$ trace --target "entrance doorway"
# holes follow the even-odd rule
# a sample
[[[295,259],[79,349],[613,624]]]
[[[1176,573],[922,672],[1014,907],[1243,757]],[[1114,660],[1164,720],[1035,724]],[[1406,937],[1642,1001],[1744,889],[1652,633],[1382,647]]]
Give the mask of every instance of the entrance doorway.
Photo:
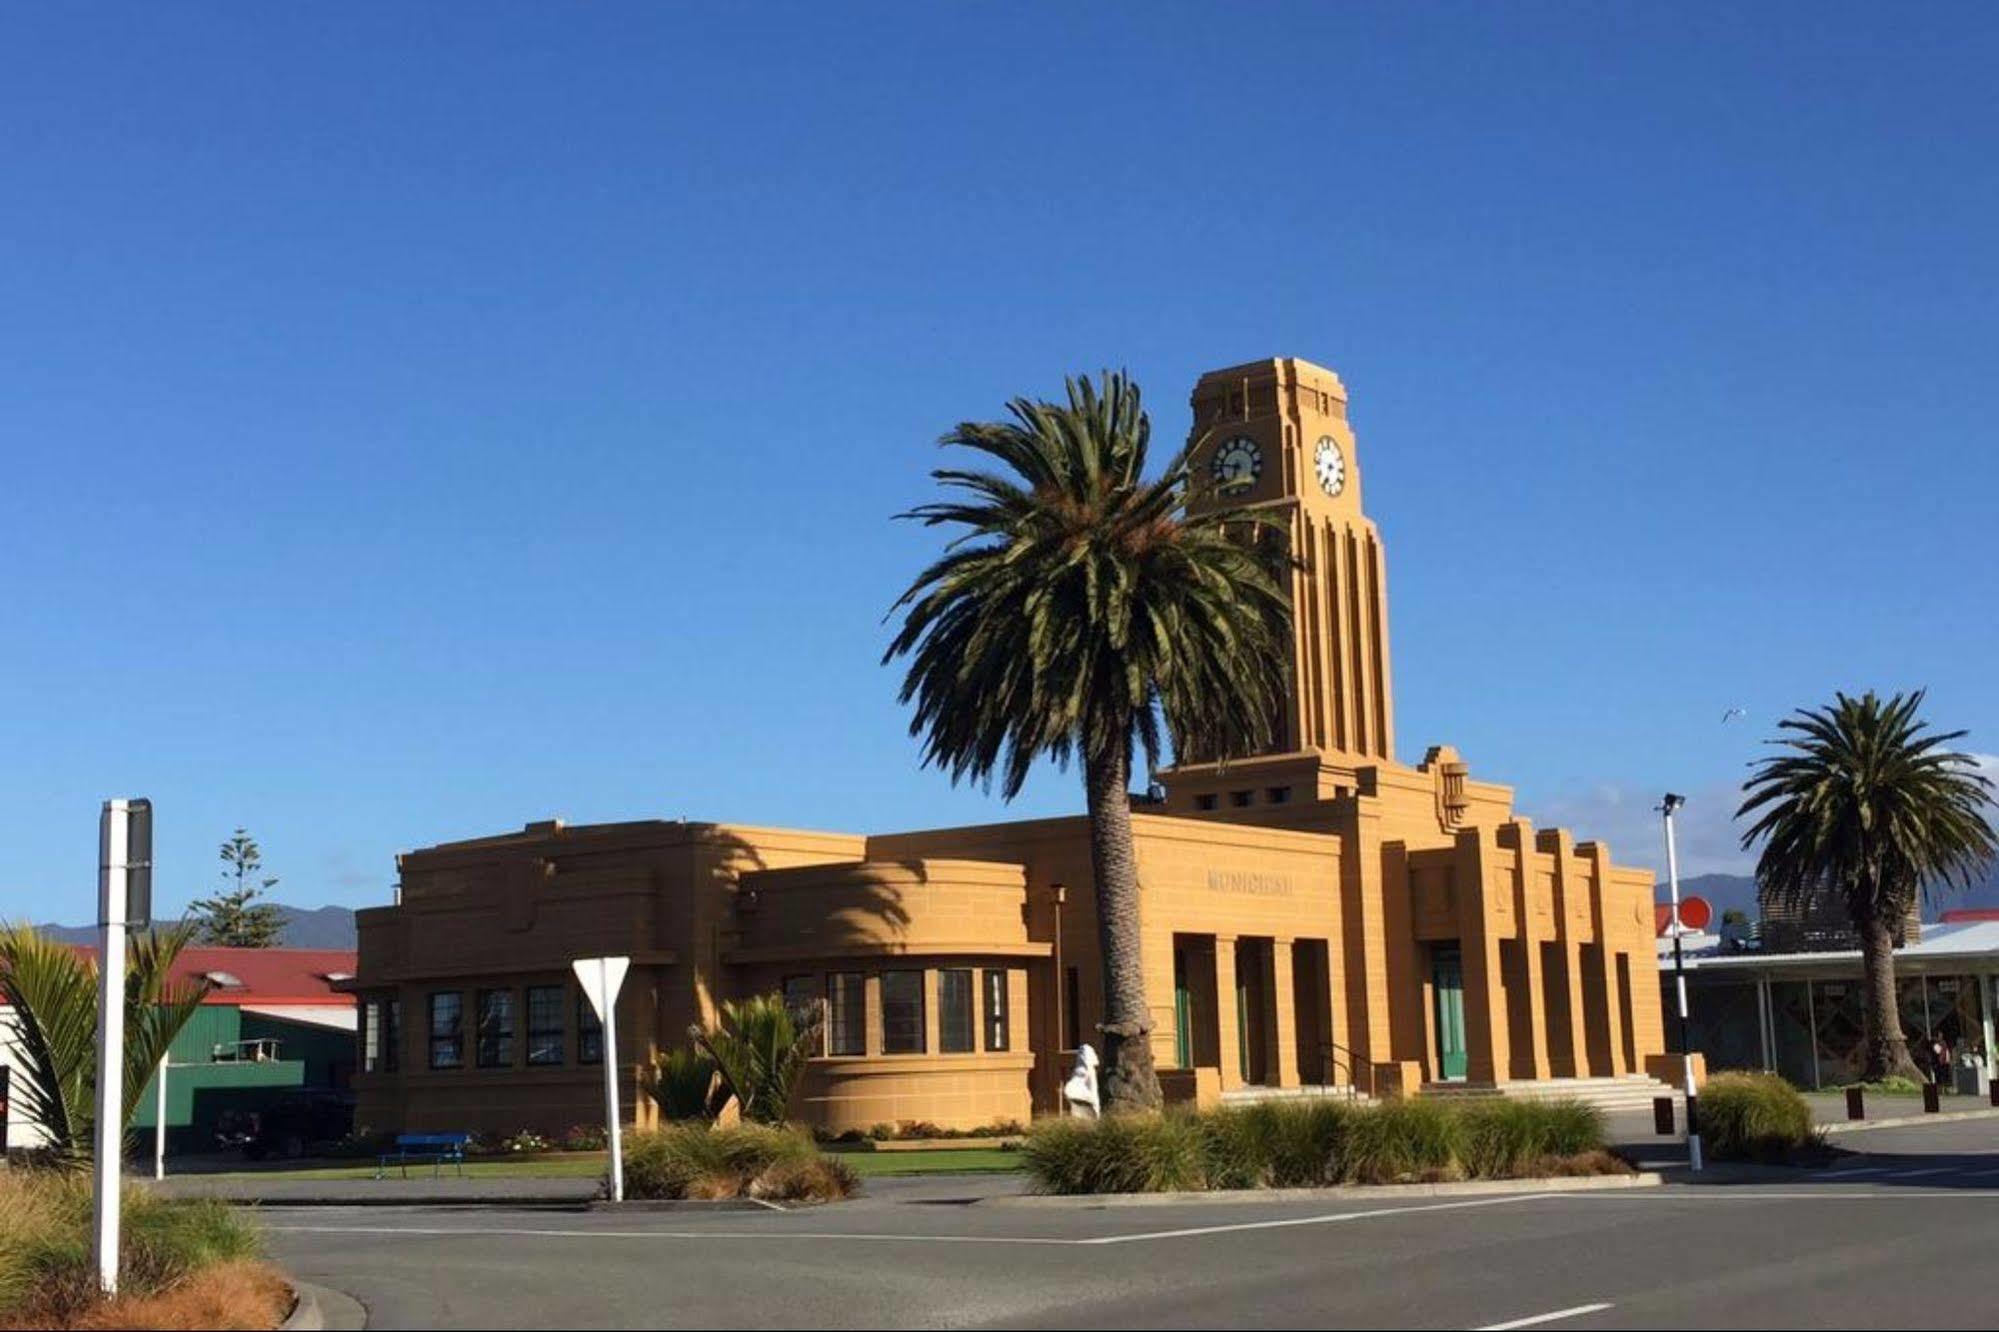
[[[1467,1076],[1468,1060],[1465,1042],[1463,979],[1461,951],[1457,945],[1433,946],[1432,953],[1438,1076],[1440,1080],[1462,1080]]]

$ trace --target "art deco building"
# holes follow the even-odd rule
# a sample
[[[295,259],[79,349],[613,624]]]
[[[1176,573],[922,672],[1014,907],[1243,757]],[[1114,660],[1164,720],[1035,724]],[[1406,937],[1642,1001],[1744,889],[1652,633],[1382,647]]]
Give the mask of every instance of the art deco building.
[[[1569,1078],[1602,1087],[1664,1071],[1650,873],[1613,865],[1607,847],[1517,817],[1507,787],[1476,779],[1450,746],[1432,746],[1414,766],[1397,760],[1384,541],[1363,507],[1363,466],[1340,379],[1312,363],[1279,358],[1205,374],[1192,393],[1201,475],[1287,512],[1296,560],[1294,686],[1275,747],[1225,764],[1188,759],[1161,776],[1163,795],[1134,804],[1144,952],[1157,1058],[1170,1097],[1200,1101],[1323,1085],[1385,1095]],[[1102,1005],[1087,826],[1082,816],[864,835],[662,820],[577,827],[554,821],[402,855],[400,903],[360,913],[361,1121],[375,1127],[547,1131],[601,1120],[601,1037],[568,972],[571,958],[627,954],[633,964],[617,1010],[625,1102],[649,1119],[638,1070],[728,998],[772,991],[825,1006],[825,1048],[810,1066],[797,1115],[832,1131],[909,1120],[963,1128],[1052,1110],[1073,1049],[1093,1039]]]

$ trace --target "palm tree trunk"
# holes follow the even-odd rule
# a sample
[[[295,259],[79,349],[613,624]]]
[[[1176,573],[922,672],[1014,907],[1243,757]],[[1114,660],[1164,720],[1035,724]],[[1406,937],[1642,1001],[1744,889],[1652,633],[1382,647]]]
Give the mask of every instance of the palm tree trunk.
[[[1866,920],[1855,922],[1861,937],[1866,995],[1864,1012],[1865,1080],[1876,1081],[1889,1076],[1920,1077],[1911,1058],[1901,1023],[1894,964],[1892,927],[1877,914],[1870,914]]]
[[[1096,911],[1104,976],[1105,1020],[1100,1026],[1104,1041],[1102,1098],[1106,1112],[1157,1110],[1163,1104],[1150,1038],[1153,1025],[1145,993],[1136,866],[1129,802],[1129,753],[1122,751],[1086,761],[1085,768]]]

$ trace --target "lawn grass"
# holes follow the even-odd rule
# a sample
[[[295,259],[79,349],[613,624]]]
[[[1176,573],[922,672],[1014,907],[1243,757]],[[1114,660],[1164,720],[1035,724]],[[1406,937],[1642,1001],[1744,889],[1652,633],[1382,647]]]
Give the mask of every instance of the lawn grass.
[[[926,1174],[986,1174],[1019,1171],[1024,1165],[1022,1152],[990,1148],[916,1150],[904,1152],[852,1152],[836,1154],[856,1175],[866,1178]]]

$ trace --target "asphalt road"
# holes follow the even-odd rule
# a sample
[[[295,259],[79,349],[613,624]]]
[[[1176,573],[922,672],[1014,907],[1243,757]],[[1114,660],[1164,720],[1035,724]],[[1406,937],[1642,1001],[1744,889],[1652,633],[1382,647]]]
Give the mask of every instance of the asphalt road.
[[[1999,1218],[1999,1119],[1842,1134],[1848,1157],[1819,1171],[1608,1192],[1286,1204],[1234,1202],[1078,1209],[967,1202],[1019,1184],[989,1177],[880,1182],[858,1203],[788,1213],[618,1214],[502,1209],[264,1208],[273,1253],[299,1276],[351,1293],[369,1308],[371,1327],[845,1327],[849,1326],[1258,1327],[1990,1327],[1999,1321],[1989,1258]]]

